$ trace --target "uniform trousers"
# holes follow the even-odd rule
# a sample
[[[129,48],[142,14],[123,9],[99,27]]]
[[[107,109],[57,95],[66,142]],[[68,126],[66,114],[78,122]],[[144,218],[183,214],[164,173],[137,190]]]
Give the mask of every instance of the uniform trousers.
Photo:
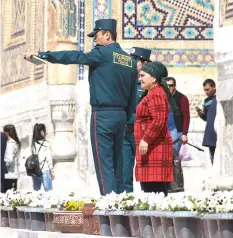
[[[135,140],[133,128],[133,124],[132,126],[127,126],[125,132],[123,143],[123,154],[122,152],[123,158],[123,175],[124,191],[129,192],[133,192],[133,174],[135,162],[136,150]]]
[[[123,168],[122,147],[124,135],[124,131],[126,123],[126,111],[120,111],[92,110],[90,131],[91,135],[91,141],[94,161],[99,188],[101,195],[105,195],[112,192],[118,193],[122,193],[124,189],[122,176],[123,174]]]

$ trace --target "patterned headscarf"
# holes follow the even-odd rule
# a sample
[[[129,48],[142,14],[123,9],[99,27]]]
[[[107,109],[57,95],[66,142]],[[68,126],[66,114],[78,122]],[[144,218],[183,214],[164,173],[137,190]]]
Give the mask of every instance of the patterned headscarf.
[[[179,110],[173,97],[167,85],[166,79],[168,75],[168,71],[165,65],[160,62],[154,61],[156,62],[151,62],[144,64],[141,70],[147,73],[153,77],[157,79],[158,84],[162,86],[166,94],[174,114],[177,115],[179,114]],[[145,93],[144,97],[147,93],[146,91]]]

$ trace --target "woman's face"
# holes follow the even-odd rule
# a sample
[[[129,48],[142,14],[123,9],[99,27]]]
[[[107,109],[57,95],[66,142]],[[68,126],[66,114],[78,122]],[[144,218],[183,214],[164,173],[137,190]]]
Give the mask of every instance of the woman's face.
[[[139,82],[141,83],[141,87],[144,89],[149,91],[155,84],[156,80],[156,79],[147,73],[141,70],[139,74]]]
[[[45,138],[45,134],[46,135],[44,131],[42,129],[41,134],[41,135],[44,139]]]

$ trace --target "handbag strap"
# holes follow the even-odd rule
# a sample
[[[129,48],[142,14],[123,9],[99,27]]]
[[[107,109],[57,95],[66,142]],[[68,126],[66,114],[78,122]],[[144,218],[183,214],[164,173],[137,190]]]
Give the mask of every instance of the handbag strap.
[[[46,159],[44,159],[42,167],[40,168],[41,172],[43,168],[45,164],[45,162],[47,157],[44,158]],[[44,140],[41,145],[37,153],[38,154],[45,141],[46,140]]]
[[[44,167],[45,163],[47,157],[44,158],[46,159],[44,159],[42,167],[40,168],[41,172],[43,168]]]
[[[38,151],[37,154],[40,152],[41,148],[43,145],[45,141],[45,139],[40,146]]]

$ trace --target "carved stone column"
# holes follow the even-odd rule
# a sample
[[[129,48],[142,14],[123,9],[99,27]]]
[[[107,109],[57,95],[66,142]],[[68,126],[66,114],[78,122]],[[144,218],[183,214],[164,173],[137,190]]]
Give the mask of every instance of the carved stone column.
[[[52,117],[52,120],[54,127],[55,136],[52,148],[55,159],[55,161],[59,162],[60,161],[69,161],[73,162],[75,158],[76,154],[76,150],[75,141],[73,130],[73,124],[75,116],[75,101],[70,99],[71,100],[52,100],[50,101]]]
[[[74,125],[75,120],[76,108],[75,90],[77,79],[77,65],[48,64],[49,97],[51,109],[51,120],[54,127],[54,138],[51,142],[51,145],[54,162],[55,175],[55,179],[53,183],[55,190],[70,191],[74,191],[78,185],[77,181],[78,177],[76,156],[77,152],[77,148]],[[49,51],[72,50],[77,50],[77,31],[75,21],[76,23],[76,8],[75,1],[62,0],[58,1],[50,1],[49,10],[50,8],[49,33],[47,47]]]
[[[49,85],[49,91],[51,110],[51,117],[54,128],[54,139],[51,144],[52,151],[54,162],[55,174],[56,178],[53,183],[55,189],[69,190],[70,191],[75,189],[75,183],[73,182],[77,175],[76,164],[75,160],[77,152],[77,148],[76,143],[74,127],[73,128],[75,117],[75,85]]]

